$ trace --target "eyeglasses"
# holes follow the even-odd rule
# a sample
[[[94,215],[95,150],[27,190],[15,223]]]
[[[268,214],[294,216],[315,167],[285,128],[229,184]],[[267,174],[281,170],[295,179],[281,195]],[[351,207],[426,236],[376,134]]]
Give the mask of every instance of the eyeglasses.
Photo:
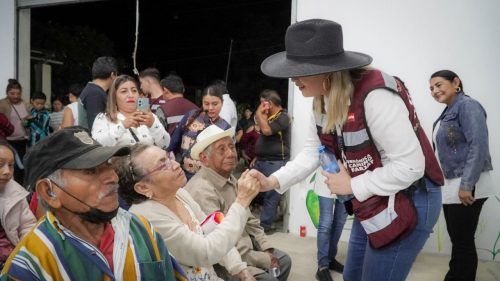
[[[174,165],[175,161],[175,155],[171,152],[166,152],[166,156],[159,165],[147,173],[141,176],[141,178],[147,177],[148,176],[156,172],[166,170],[173,170]]]

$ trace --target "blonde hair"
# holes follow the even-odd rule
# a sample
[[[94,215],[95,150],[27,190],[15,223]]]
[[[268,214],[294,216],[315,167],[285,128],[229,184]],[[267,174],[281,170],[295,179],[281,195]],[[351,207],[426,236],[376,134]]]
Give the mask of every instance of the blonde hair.
[[[360,78],[361,76],[368,68],[358,68],[358,69],[339,71],[327,74],[326,78],[323,82],[323,88],[328,91],[328,103],[326,107],[326,122],[322,128],[322,133],[329,133],[333,131],[337,125],[342,126],[347,119],[348,111],[350,104],[350,100],[354,92],[354,81]],[[320,119],[321,114],[325,114],[325,107],[324,105],[325,101],[324,96],[314,97],[313,108],[316,119]]]
[[[337,125],[342,126],[347,118],[347,115],[351,97],[354,91],[354,88],[349,71],[339,71],[337,72],[328,73],[323,83],[323,89],[328,90],[329,88],[328,97],[328,103],[326,107],[326,122],[322,129],[323,134],[332,132]],[[314,98],[313,106],[315,117],[319,120],[320,115],[325,113],[325,103],[324,96],[318,96]]]

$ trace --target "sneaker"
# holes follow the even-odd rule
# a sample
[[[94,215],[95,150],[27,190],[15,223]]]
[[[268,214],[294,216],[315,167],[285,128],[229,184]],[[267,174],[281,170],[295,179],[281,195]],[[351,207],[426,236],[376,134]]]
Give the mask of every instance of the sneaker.
[[[318,269],[318,270],[315,276],[318,281],[333,281],[333,280],[330,274],[329,269],[325,267],[326,268]]]
[[[344,265],[339,262],[335,259],[329,263],[329,269],[332,270],[337,271],[335,272],[343,273],[344,267]]]

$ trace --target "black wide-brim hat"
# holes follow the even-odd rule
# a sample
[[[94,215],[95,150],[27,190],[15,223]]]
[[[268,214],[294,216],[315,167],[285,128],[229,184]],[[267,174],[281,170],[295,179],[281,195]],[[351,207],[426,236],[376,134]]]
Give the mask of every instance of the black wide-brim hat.
[[[343,37],[341,25],[332,21],[321,19],[310,19],[293,24],[287,28],[285,39],[285,47],[286,51],[272,55],[264,60],[261,65],[261,71],[267,76],[279,78],[287,78],[314,75],[358,68],[368,65],[372,62],[372,58],[368,55],[359,52],[345,51],[343,48]]]
[[[30,149],[24,158],[25,173],[24,176],[24,185],[27,190],[34,190],[37,180],[47,177],[58,169],[73,169],[80,170],[93,168],[98,166],[105,162],[114,156],[121,156],[128,155],[130,151],[129,147],[123,146],[118,146],[104,147],[93,139],[86,128],[76,126],[61,129],[47,138],[40,141]]]

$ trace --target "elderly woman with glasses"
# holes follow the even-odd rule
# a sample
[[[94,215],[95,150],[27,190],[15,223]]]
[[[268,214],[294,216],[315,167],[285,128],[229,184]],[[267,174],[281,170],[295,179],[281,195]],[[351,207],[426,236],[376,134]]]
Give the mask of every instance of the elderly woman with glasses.
[[[206,217],[201,208],[183,188],[186,182],[186,177],[179,164],[174,159],[173,154],[166,152],[158,147],[151,145],[137,144],[132,147],[130,156],[121,158],[113,163],[120,179],[119,195],[131,206],[130,211],[142,215],[150,221],[169,246],[169,250],[182,266],[191,281],[203,277],[207,280],[220,280],[211,265],[222,262],[230,273],[237,276],[241,280],[254,280],[242,261],[238,252],[234,247],[243,230],[248,217],[248,207],[252,199],[256,196],[260,189],[260,183],[245,172],[238,182],[240,187],[236,201],[220,224],[211,232],[204,233],[200,224]]]

